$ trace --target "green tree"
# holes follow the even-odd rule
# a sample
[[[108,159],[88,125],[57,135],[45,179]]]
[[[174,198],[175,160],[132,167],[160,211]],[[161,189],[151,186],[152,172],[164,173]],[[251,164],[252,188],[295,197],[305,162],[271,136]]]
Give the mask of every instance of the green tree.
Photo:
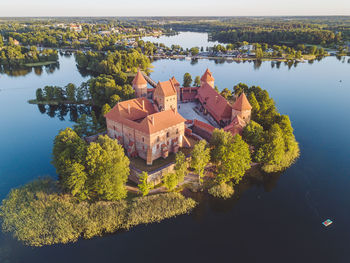
[[[140,184],[138,184],[139,189],[143,196],[149,195],[148,194],[153,187],[153,185],[152,184],[148,182],[148,173],[144,171],[143,171],[141,176],[140,177]]]
[[[112,95],[110,99],[112,109],[121,99],[120,96],[116,94]]]
[[[268,132],[267,139],[266,143],[263,146],[264,157],[263,158],[264,164],[263,169],[269,172],[276,171],[277,171],[279,166],[283,161],[285,150],[285,142],[284,140],[282,131],[278,124],[273,124],[271,128]]]
[[[56,171],[59,176],[61,185],[66,189],[70,189],[68,185],[66,185],[66,180],[70,173],[69,167],[71,167],[73,163],[82,163],[84,159],[86,150],[86,145],[84,141],[77,135],[77,133],[70,128],[66,128],[65,130],[59,132],[59,134],[55,137],[52,156],[53,156],[52,163],[56,169]]]
[[[90,134],[91,129],[91,125],[87,115],[86,114],[82,114],[81,117],[78,118],[76,124],[74,125],[73,126],[74,131],[80,136],[85,136]]]
[[[189,73],[185,73],[184,75],[183,82],[183,86],[186,87],[190,87],[190,86],[192,82],[192,78],[190,74]]]
[[[41,88],[38,88],[36,91],[36,100],[39,101],[43,101],[44,99],[44,97],[43,92]]]
[[[226,88],[224,88],[221,92],[220,94],[225,98],[228,99],[228,98],[232,97],[232,92]]]
[[[210,160],[210,150],[207,146],[206,140],[202,140],[196,144],[193,149],[192,154],[191,162],[191,166],[195,171],[198,175],[199,183],[201,184],[203,180],[202,179],[203,175],[204,177],[204,172],[205,168],[209,162]]]
[[[255,147],[259,147],[264,141],[264,137],[265,135],[263,127],[261,125],[254,121],[250,121],[250,123],[244,128],[243,132],[243,136],[245,140],[247,143],[252,145]]]
[[[91,194],[99,199],[108,200],[119,200],[125,198],[127,194],[127,191],[125,185],[127,181],[129,173],[129,160],[125,155],[124,149],[118,144],[117,140],[113,140],[106,135],[104,136],[99,136],[97,142],[91,142],[87,149],[86,164],[89,181],[89,190]]]
[[[67,100],[71,102],[75,102],[76,100],[76,88],[74,84],[70,83],[66,86],[66,90]]]
[[[256,58],[259,59],[263,58],[263,52],[261,48],[257,48],[256,51]]]
[[[200,87],[201,83],[200,78],[200,76],[196,76],[194,82],[194,86],[199,87]]]
[[[187,159],[186,161],[186,157],[183,152],[180,151],[176,154],[175,159],[175,168],[174,166],[175,173],[178,179],[178,182],[181,183],[185,180],[184,179],[188,172],[188,167],[189,165]]]
[[[251,160],[249,148],[248,144],[243,141],[240,135],[236,134],[233,139],[233,142],[230,142],[223,147],[223,157],[220,165],[218,169],[217,181],[220,183],[224,183],[232,179],[237,183],[241,180],[245,173],[250,167]]]
[[[167,188],[170,191],[176,190],[175,189],[179,182],[178,179],[177,175],[174,173],[169,173],[165,175],[164,180],[164,184]]]
[[[45,86],[44,89],[45,98],[48,102],[49,101],[53,100],[55,95],[54,88],[53,86]]]
[[[196,56],[199,52],[199,48],[198,47],[194,47],[190,49],[190,54],[191,52],[192,56]]]
[[[67,172],[70,176],[67,176],[65,181],[64,183],[66,188],[72,195],[76,197],[80,200],[84,200],[88,198],[88,191],[86,183],[87,181],[87,175],[85,171],[84,172],[85,168],[82,164],[78,163],[72,163],[72,165],[67,168]]]
[[[223,155],[225,154],[225,149],[226,145],[227,145],[233,141],[233,137],[231,133],[230,132],[226,132],[222,129],[215,129],[212,134],[211,141],[210,139],[211,153],[211,161],[216,164],[219,165],[223,159]]]

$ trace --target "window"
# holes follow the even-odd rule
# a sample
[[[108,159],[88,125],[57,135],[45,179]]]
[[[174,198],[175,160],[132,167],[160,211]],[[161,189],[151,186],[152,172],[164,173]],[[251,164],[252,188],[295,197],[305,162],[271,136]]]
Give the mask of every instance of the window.
[[[179,132],[178,128],[177,130],[176,128],[176,134],[180,133]]]
[[[170,134],[169,133],[168,131],[166,135],[168,138]]]
[[[142,142],[144,142],[144,137],[142,137]]]
[[[159,135],[157,138],[157,142],[161,141],[160,140]]]

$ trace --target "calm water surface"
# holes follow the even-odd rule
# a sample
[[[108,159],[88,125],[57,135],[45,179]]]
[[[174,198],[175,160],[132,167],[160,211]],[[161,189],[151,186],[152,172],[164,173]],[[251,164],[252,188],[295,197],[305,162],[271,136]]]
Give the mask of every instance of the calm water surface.
[[[263,62],[259,68],[250,63],[219,63],[203,59],[195,63],[189,61],[160,60],[153,63],[155,67],[151,77],[156,80],[165,80],[174,75],[181,83],[184,72],[190,72],[192,76],[201,75],[208,66],[213,73],[219,89],[227,88],[232,89],[233,85],[242,82],[252,85],[259,85],[268,91],[275,100],[279,111],[290,116],[301,151],[301,158],[289,169],[281,175],[272,176],[253,185],[246,182],[241,185],[234,199],[221,201],[199,196],[202,200],[198,208],[191,214],[146,226],[139,226],[129,231],[69,244],[40,248],[28,248],[6,235],[0,235],[0,262],[40,263],[103,262],[290,262],[350,262],[350,170],[349,166],[350,158],[350,64],[340,62],[334,56],[312,64],[303,63],[291,68],[283,64],[272,68],[270,62]],[[43,72],[40,76],[33,72],[24,76],[14,77],[0,74],[0,197],[4,198],[11,188],[21,185],[39,176],[48,175],[57,176],[50,162],[53,138],[59,130],[72,125],[69,114],[59,113],[55,116],[40,112],[37,106],[28,104],[27,100],[35,97],[35,89],[47,85],[64,85],[70,82],[78,84],[85,80],[76,69],[74,58],[60,57],[60,68],[51,73]],[[334,224],[325,229],[320,223],[327,218],[334,220]]]
[[[164,46],[171,47],[171,45],[179,45],[185,49],[187,48],[189,49],[193,47],[202,47],[206,50],[206,47],[211,47],[220,43],[216,41],[208,41],[208,34],[206,33],[192,32],[178,32],[180,33],[174,36],[165,36],[165,35],[158,37],[143,37],[142,40],[157,43],[162,43],[166,45]]]

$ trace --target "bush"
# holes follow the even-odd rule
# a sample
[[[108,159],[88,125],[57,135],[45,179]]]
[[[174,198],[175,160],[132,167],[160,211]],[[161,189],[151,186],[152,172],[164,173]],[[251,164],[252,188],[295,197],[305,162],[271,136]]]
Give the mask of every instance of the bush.
[[[137,197],[128,202],[124,200],[112,201],[102,201],[91,203],[85,201],[79,202],[71,195],[63,194],[58,191],[57,182],[50,178],[46,178],[35,181],[17,189],[12,190],[8,196],[2,203],[0,210],[0,215],[2,219],[2,227],[3,231],[12,233],[14,237],[28,245],[33,246],[41,246],[62,243],[74,242],[80,237],[89,238],[107,233],[112,233],[120,229],[128,229],[133,226],[140,224],[144,224],[156,222],[181,214],[187,213],[197,204],[192,199],[186,198],[180,194],[176,193],[169,193],[143,197]]]
[[[208,190],[208,193],[215,197],[220,198],[227,199],[231,197],[234,194],[234,190],[232,186],[225,183],[220,183],[222,184],[218,184],[212,187]]]

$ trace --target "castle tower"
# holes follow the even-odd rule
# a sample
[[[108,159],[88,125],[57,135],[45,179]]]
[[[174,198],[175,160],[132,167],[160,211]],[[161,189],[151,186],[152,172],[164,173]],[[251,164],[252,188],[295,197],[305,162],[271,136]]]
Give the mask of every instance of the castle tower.
[[[177,93],[176,88],[172,81],[168,80],[163,82],[158,82],[153,94],[153,99],[156,103],[158,106],[159,111],[165,111],[171,109],[175,110],[176,108],[177,110]]]
[[[245,121],[247,123],[249,123],[251,118],[251,111],[252,107],[249,102],[244,92],[237,98],[237,99],[233,105],[232,108],[232,115],[231,120],[238,116],[239,117]]]
[[[180,100],[180,84],[176,79],[174,76],[170,79],[170,82],[171,80],[176,89],[177,93],[177,99]]]
[[[136,97],[147,97],[147,82],[144,77],[140,71],[139,69],[135,77],[132,82],[133,90],[134,88],[135,92]]]
[[[207,83],[212,87],[214,88],[214,80],[215,80],[213,76],[212,75],[212,74],[208,68],[207,69],[201,78],[201,86],[205,83]]]

